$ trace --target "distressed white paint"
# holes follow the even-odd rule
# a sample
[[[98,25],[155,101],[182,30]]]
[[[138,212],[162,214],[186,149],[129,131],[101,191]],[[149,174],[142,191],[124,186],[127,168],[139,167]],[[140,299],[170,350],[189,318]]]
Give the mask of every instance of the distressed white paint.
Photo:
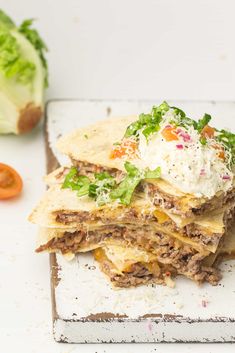
[[[60,282],[56,290],[57,302],[57,309],[59,316],[65,319],[71,319],[74,312],[77,316],[73,318],[79,319],[95,313],[110,312],[115,314],[126,315],[133,320],[147,314],[181,315],[192,320],[209,320],[210,318],[221,317],[235,318],[235,308],[228,307],[228,302],[235,303],[235,283],[234,279],[235,271],[235,261],[231,261],[223,266],[223,280],[219,286],[213,287],[208,284],[198,286],[191,281],[180,277],[176,280],[176,286],[174,289],[164,286],[159,285],[155,286],[140,286],[135,288],[125,289],[113,290],[108,280],[100,270],[96,262],[90,254],[81,254],[73,261],[69,262],[60,255],[57,256],[58,265],[61,269],[59,273]],[[207,306],[203,308],[202,301],[208,302]],[[221,300],[221,298],[226,298],[226,300]]]
[[[112,341],[116,342],[125,341],[149,342],[156,341],[228,341],[235,340],[235,305],[227,305],[235,302],[235,283],[234,279],[235,267],[235,262],[231,261],[223,265],[223,280],[217,288],[206,284],[200,287],[185,278],[179,278],[175,289],[161,286],[144,286],[136,288],[119,290],[112,290],[108,281],[98,269],[92,258],[89,254],[84,254],[69,263],[61,256],[57,257],[60,268],[59,275],[61,279],[56,290],[56,305],[59,318],[54,324],[54,335],[58,341],[62,337],[70,342],[91,342]],[[77,127],[84,126],[107,116],[111,108],[110,116],[126,115],[149,110],[152,105],[159,102],[113,101],[106,102],[92,101],[55,101],[48,104],[48,128],[50,145],[61,164],[67,162],[54,148],[57,137],[63,133],[67,133]],[[170,102],[183,108],[190,116],[199,118],[206,112],[213,115],[215,124],[220,127],[229,127],[234,129],[235,113],[235,103],[183,102]],[[91,314],[98,314],[104,312],[125,315],[129,318],[121,322],[114,320],[107,322],[84,322],[83,318]],[[153,318],[137,321],[139,317],[148,314],[162,314],[163,318],[156,323]],[[170,321],[167,315],[182,315]],[[202,304],[202,300],[207,302],[206,308]],[[62,320],[74,320],[73,322]]]
[[[115,343],[146,342],[194,342],[200,340],[200,342],[226,342],[235,340],[235,324],[228,322],[216,322],[210,325],[206,322],[200,322],[188,323],[184,321],[175,323],[160,321],[156,322],[148,320],[144,320],[139,322],[131,322],[127,321],[121,322],[114,321],[110,322],[74,322],[72,323],[61,320],[57,320],[54,324],[54,336],[56,340],[71,343],[102,343],[106,342]]]

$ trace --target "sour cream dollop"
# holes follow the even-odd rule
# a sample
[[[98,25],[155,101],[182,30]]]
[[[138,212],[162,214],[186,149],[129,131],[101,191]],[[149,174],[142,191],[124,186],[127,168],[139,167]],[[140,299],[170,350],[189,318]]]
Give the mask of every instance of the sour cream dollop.
[[[197,197],[205,197],[210,198],[214,196],[217,192],[221,191],[225,192],[232,187],[234,174],[222,159],[218,157],[218,151],[209,144],[203,145],[200,141],[200,135],[192,126],[182,132],[177,141],[166,141],[161,132],[167,124],[166,120],[160,131],[152,135],[148,142],[141,131],[139,137],[139,145],[138,147],[139,159],[136,163],[139,167],[146,168],[153,170],[157,167],[161,167],[161,178],[165,180],[183,192],[193,194]],[[185,138],[188,134],[191,138]]]

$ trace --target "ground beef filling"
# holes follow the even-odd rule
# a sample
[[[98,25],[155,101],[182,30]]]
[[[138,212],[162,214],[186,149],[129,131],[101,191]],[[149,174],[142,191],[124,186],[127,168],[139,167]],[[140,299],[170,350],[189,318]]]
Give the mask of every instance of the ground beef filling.
[[[125,242],[126,246],[137,246],[156,255],[159,262],[167,265],[171,265],[176,269],[178,273],[185,275],[200,282],[206,280],[212,284],[216,284],[220,278],[219,274],[216,270],[209,267],[203,267],[202,263],[206,255],[199,253],[194,249],[188,245],[183,243],[176,239],[154,231],[147,226],[143,226],[142,228],[108,226],[98,231],[77,231],[73,233],[65,232],[63,236],[59,238],[54,238],[46,244],[39,247],[36,251],[38,252],[46,250],[55,251],[61,251],[61,253],[65,254],[69,252],[75,253],[83,249],[93,245],[102,246],[102,242],[106,241],[109,239],[115,239],[115,241]]]
[[[170,211],[183,217],[189,217],[197,215],[201,215],[207,212],[209,212],[223,207],[226,203],[235,201],[235,189],[229,190],[226,194],[222,194],[220,197],[215,196],[211,199],[201,204],[196,207],[192,207],[185,211],[182,210],[181,199],[173,197],[169,195],[161,193],[161,191],[157,189],[156,185],[150,184],[146,184],[146,191],[150,197],[153,201],[155,205],[170,210]]]
[[[107,275],[112,283],[116,286],[125,288],[130,287],[135,287],[139,285],[150,283],[161,284],[165,284],[165,280],[166,276],[176,276],[175,269],[170,266],[163,266],[159,267],[159,273],[157,274],[149,270],[147,266],[143,263],[136,263],[132,265],[128,272],[126,271],[121,274],[117,274],[114,270],[113,265],[107,258],[100,262],[99,263],[100,267],[102,271]]]
[[[100,173],[105,171],[109,172],[112,176],[116,177],[122,173],[121,171],[115,168],[109,168],[101,166],[86,162],[80,161],[79,161],[72,159],[72,164],[79,169],[80,174],[85,175],[93,174],[96,173]]]
[[[72,212],[66,213],[65,211],[57,213],[56,218],[56,222],[61,223],[68,225],[73,223],[77,224],[78,223],[89,222],[89,224],[94,223],[101,222],[104,224],[113,224],[117,222],[117,218],[120,223],[133,224],[139,223],[140,226],[149,221],[156,222],[157,219],[151,214],[144,214],[134,208],[128,207],[130,208],[123,208],[120,210],[119,208],[113,209],[110,217],[110,210],[108,213],[104,209],[97,211],[94,215],[90,212],[84,211],[78,212],[80,213]],[[217,246],[224,232],[220,233],[212,233],[208,235],[205,231],[201,226],[194,223],[189,224],[182,228],[178,228],[173,221],[169,219],[161,225],[170,231],[177,232],[192,239],[200,244],[205,245]],[[235,207],[227,211],[224,217],[225,231],[227,227],[229,227],[232,222],[233,217],[235,212]]]
[[[152,273],[145,267],[140,263],[137,263],[133,265],[131,271],[123,273],[124,274],[117,274],[114,270],[114,268],[111,262],[107,259],[105,259],[105,260],[99,263],[101,269],[109,278],[111,282],[119,287],[124,287],[124,288],[148,283],[152,281],[153,281],[154,275],[153,273]]]

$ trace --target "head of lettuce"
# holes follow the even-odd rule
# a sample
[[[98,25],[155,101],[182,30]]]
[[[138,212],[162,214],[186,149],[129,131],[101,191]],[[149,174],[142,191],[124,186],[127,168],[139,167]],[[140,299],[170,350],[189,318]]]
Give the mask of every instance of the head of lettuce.
[[[19,27],[0,9],[0,134],[12,133],[19,134],[30,131],[38,122],[42,116],[43,106],[44,91],[48,84],[48,78],[47,65],[44,54],[47,49],[45,44],[35,29],[32,29],[32,20],[25,20]]]

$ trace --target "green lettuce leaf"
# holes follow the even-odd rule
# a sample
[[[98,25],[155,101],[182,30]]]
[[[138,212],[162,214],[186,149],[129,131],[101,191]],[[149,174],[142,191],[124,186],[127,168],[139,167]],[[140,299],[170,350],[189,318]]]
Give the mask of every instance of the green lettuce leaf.
[[[146,170],[145,173],[145,179],[156,179],[160,177],[161,175],[161,169],[162,168],[158,167],[154,170]]]
[[[15,27],[15,25],[11,18],[0,9],[0,28],[10,29]]]
[[[86,194],[87,193],[88,193],[90,183],[90,179],[86,176],[79,175],[78,171],[76,167],[71,167],[71,168],[69,172],[66,176],[64,181],[62,185],[62,189],[69,188],[72,190],[78,191],[78,196],[81,196]]]
[[[152,110],[150,114],[140,114],[138,120],[129,125],[125,133],[124,137],[127,138],[134,135],[137,139],[141,129],[143,134],[147,139],[154,133],[158,132],[160,128],[160,124],[162,121],[164,116],[169,109],[173,109],[175,115],[170,123],[186,128],[190,126],[194,126],[194,128],[200,132],[208,123],[211,119],[211,115],[205,114],[203,118],[198,121],[198,122],[186,116],[185,112],[179,108],[174,106],[170,106],[165,100],[163,103],[158,106],[153,106]]]
[[[101,205],[109,201],[109,194],[111,190],[116,184],[115,180],[108,172],[98,173],[94,174],[94,180],[90,179],[86,176],[79,175],[79,173],[76,167],[71,167],[69,172],[66,176],[62,185],[62,189],[68,188],[74,191],[77,191],[77,196],[79,197],[87,195],[91,198],[95,199],[98,205]]]
[[[10,32],[3,28],[0,28],[0,70],[4,75],[5,77],[10,79],[14,77],[18,82],[25,84],[29,83],[34,77],[36,68],[34,63],[28,60],[23,58],[21,54],[20,48],[16,39]]]
[[[110,193],[112,189],[116,186],[116,182],[114,178],[110,174],[106,172],[101,172],[103,173],[96,173],[95,176],[95,180],[94,182],[90,184],[88,196],[94,198],[99,206],[100,206],[109,202],[110,202]]]
[[[41,37],[36,29],[31,28],[32,25],[34,20],[32,19],[27,19],[20,25],[18,29],[20,33],[22,33],[29,41],[34,47],[38,53],[39,56],[41,60],[46,73],[45,78],[45,87],[48,87],[48,69],[47,62],[45,58],[45,52],[49,50],[48,49],[45,43]]]
[[[79,175],[77,168],[71,167],[69,172],[66,176],[63,183],[62,188],[68,188],[74,191],[77,191],[77,196],[80,197],[86,195],[89,197],[94,199],[97,203],[100,206],[105,204],[116,200],[121,203],[125,205],[129,205],[135,190],[141,180],[146,179],[159,178],[161,171],[159,167],[152,171],[149,170],[141,171],[135,166],[129,162],[126,162],[125,165],[126,172],[127,174],[119,184],[117,184],[115,178],[106,172],[94,174],[93,180],[89,179],[88,177]]]
[[[117,187],[117,188],[113,190],[110,194],[110,198],[113,200],[117,200],[118,199],[121,203],[125,205],[129,205],[131,201],[132,196],[136,188],[140,182],[143,177],[142,173],[133,165],[129,162],[126,162],[125,165],[124,164],[127,174]]]
[[[17,27],[10,17],[0,9],[0,85],[1,89],[0,104],[0,133],[13,133],[18,134],[28,132],[37,124],[41,117],[44,109],[44,91],[46,86],[48,86],[48,74],[47,63],[45,58],[46,46],[36,30],[32,28],[32,20],[25,20],[20,27]]]
[[[112,191],[110,195],[111,200],[116,200],[118,199],[121,203],[125,205],[129,205],[131,201],[133,195],[136,188],[143,179],[158,178],[160,177],[161,170],[160,167],[159,167],[152,171],[148,170],[144,171],[144,172],[139,170],[139,169],[129,162],[126,162],[125,165],[124,164],[127,174],[125,177],[117,187],[117,188]]]
[[[209,114],[205,113],[202,119],[199,119],[197,123],[196,129],[197,129],[200,133],[207,124],[208,126],[208,124],[212,118],[211,117]]]
[[[150,114],[140,114],[138,120],[129,125],[125,133],[124,137],[127,138],[131,136],[135,136],[138,137],[139,131],[143,129],[143,133],[147,140],[148,140],[149,136],[154,133],[158,131],[160,128],[160,123],[162,119],[162,117],[170,108],[170,107],[167,102],[164,102],[158,106],[153,106],[152,110]]]

